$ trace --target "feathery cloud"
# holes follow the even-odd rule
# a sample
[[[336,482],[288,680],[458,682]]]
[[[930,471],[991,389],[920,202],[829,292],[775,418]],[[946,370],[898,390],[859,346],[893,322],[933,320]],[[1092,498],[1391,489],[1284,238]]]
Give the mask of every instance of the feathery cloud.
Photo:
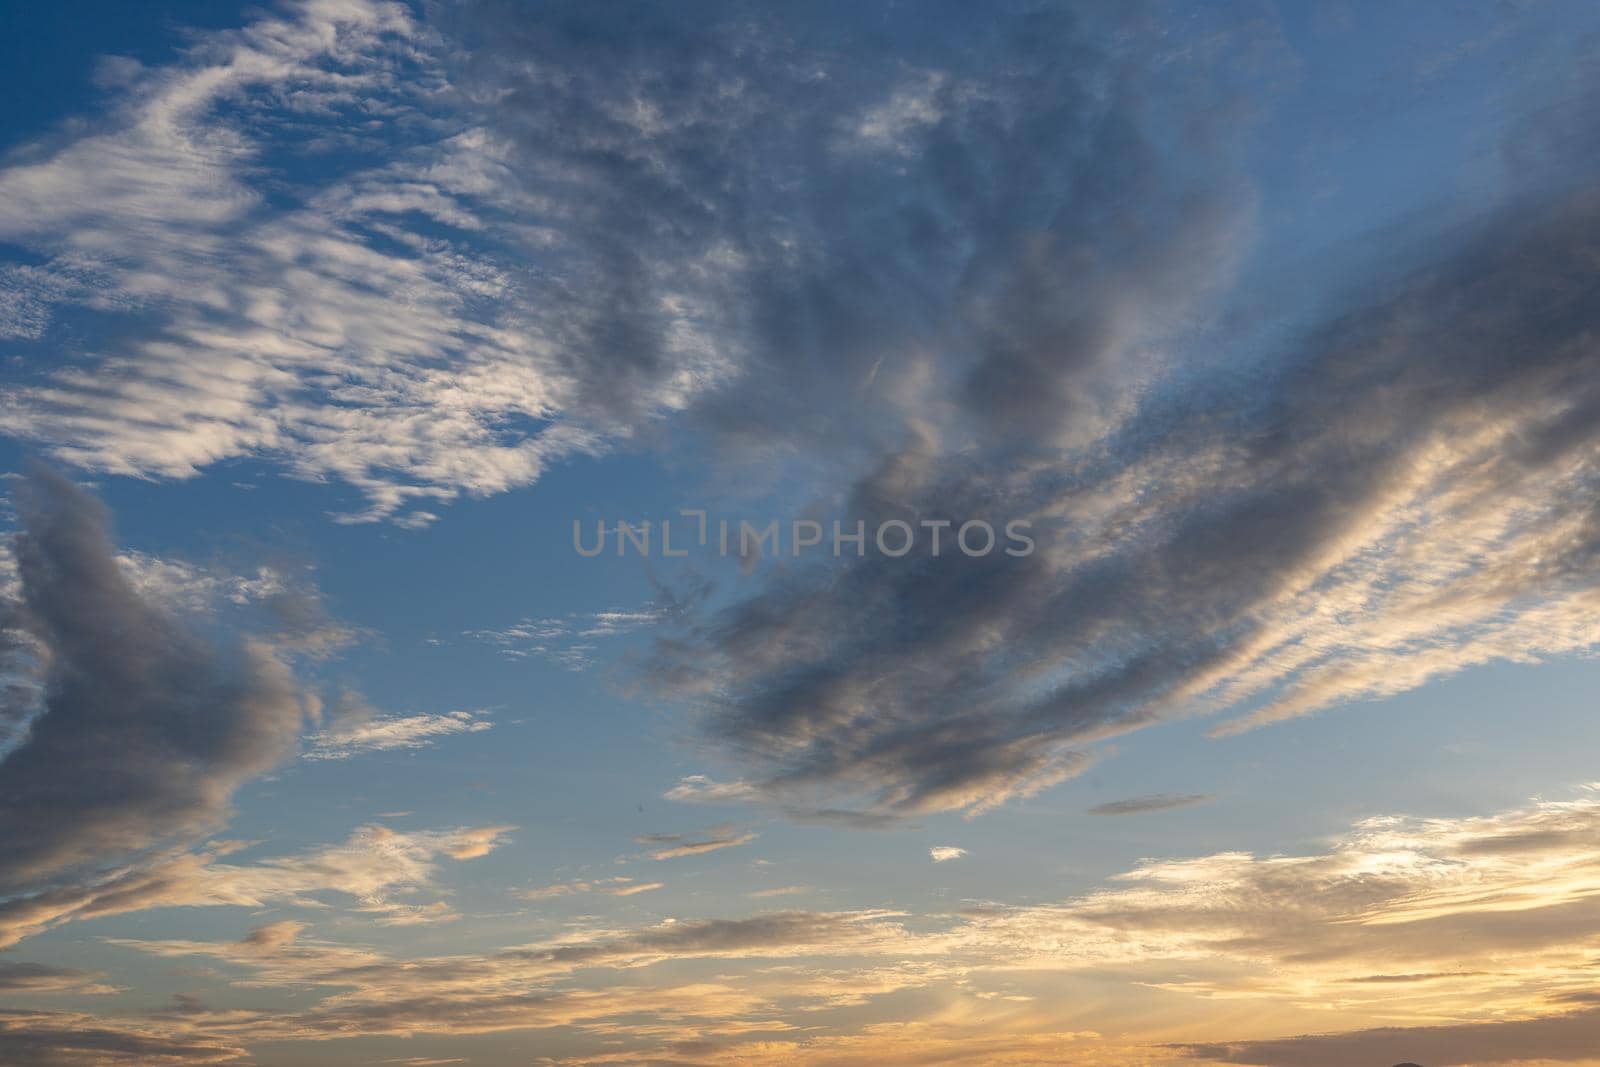
[[[760,834],[752,831],[742,831],[730,824],[722,824],[708,829],[696,835],[673,833],[657,833],[637,835],[634,841],[639,844],[662,846],[652,850],[648,855],[652,860],[665,860],[703,854],[740,846],[754,841]]]
[[[351,694],[345,694],[331,714],[327,727],[308,736],[304,758],[315,760],[344,760],[364,753],[399,750],[415,750],[428,747],[439,738],[458,734],[483,732],[493,728],[493,723],[470,711],[402,716],[382,715]]]

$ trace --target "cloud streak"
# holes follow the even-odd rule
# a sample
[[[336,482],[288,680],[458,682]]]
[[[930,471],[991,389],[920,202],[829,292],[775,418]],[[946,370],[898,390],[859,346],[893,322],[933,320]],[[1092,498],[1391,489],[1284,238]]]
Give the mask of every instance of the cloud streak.
[[[1096,805],[1088,809],[1088,814],[1102,816],[1133,815],[1184,808],[1208,802],[1216,798],[1208,794],[1149,794]]]
[[[405,716],[381,715],[360,701],[347,695],[335,710],[327,727],[308,736],[303,758],[314,760],[345,760],[368,752],[413,751],[429,747],[440,738],[454,735],[480,733],[492,729],[494,724],[475,712],[463,711]]]
[[[665,884],[660,882],[637,882],[631,878],[618,876],[604,879],[570,881],[536,888],[513,891],[513,895],[526,900],[540,900],[577,895],[595,894],[616,897],[629,897],[665,888]]]
[[[650,859],[659,861],[705,854],[745,845],[757,839],[759,834],[752,831],[742,831],[729,823],[710,828],[697,835],[673,833],[656,833],[635,836],[635,843],[661,846],[647,853]]]
[[[453,920],[459,916],[441,899],[420,906],[403,899],[434,889],[433,879],[442,858],[466,861],[489,854],[513,828],[506,826],[473,827],[444,831],[399,832],[376,824],[359,828],[343,843],[246,864],[224,862],[238,844],[214,843],[194,851],[173,851],[110,872],[99,878],[0,900],[0,948],[64,923],[158,908],[181,907],[296,907],[322,909],[321,894],[334,893],[349,900],[353,909],[384,925],[409,925]]]

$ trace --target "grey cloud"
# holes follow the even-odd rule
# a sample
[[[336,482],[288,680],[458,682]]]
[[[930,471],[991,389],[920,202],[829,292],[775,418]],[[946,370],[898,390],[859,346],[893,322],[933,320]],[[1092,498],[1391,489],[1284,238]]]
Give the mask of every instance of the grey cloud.
[[[1461,971],[1450,971],[1448,972],[1431,972],[1411,974],[1374,974],[1345,979],[1347,982],[1359,984],[1399,984],[1430,981],[1444,979],[1481,976],[1489,972]]]
[[[1247,707],[1221,734],[1415,687],[1432,677],[1495,659],[1530,659],[1593,648],[1600,530],[1594,445],[1600,437],[1600,368],[1587,336],[1598,326],[1590,260],[1600,231],[1600,204],[1587,193],[1510,206],[1406,277],[1369,293],[1301,340],[1292,359],[1200,384],[1180,378],[1150,391],[1127,417],[1088,447],[1062,447],[1049,462],[1027,463],[1006,446],[950,456],[926,444],[893,453],[855,486],[853,514],[907,519],[1001,513],[1033,519],[1041,550],[1026,558],[910,555],[791,569],[662,649],[662,680],[708,709],[707,731],[756,774],[744,791],[785,805],[806,791],[853,795],[871,810],[905,813],[954,808],[975,811],[1061,779],[1087,744],[1177,714]]]
[[[1100,804],[1088,809],[1088,814],[1106,816],[1131,815],[1188,807],[1208,802],[1216,798],[1208,794],[1151,794]]]
[[[21,594],[7,609],[7,650],[24,651],[39,664],[41,692],[25,738],[0,764],[0,893],[51,884],[51,879],[100,868],[215,827],[227,814],[230,796],[240,784],[279,762],[291,749],[304,713],[289,669],[265,647],[247,642],[228,645],[203,637],[158,604],[140,597],[116,561],[104,507],[57,474],[37,468],[15,495],[23,527],[14,539]]]
[[[211,1064],[233,1062],[245,1056],[245,1049],[205,1036],[186,1037],[149,1032],[130,1026],[122,1027],[72,1013],[0,1012],[0,1061],[39,1067],[103,1067],[122,1064],[156,1067],[179,1067],[190,1064]]]
[[[60,280],[61,301],[152,310],[154,326],[133,322],[97,374],[63,373],[1,397],[0,426],[88,469],[183,477],[231,455],[272,454],[300,475],[341,480],[366,494],[368,507],[344,518],[430,522],[424,503],[529,484],[560,457],[654,437],[672,412],[674,431],[703,435],[732,464],[773,453],[856,468],[929,427],[931,411],[950,410],[956,432],[988,434],[1019,454],[1102,430],[1148,373],[1146,350],[1226,277],[1249,202],[1231,164],[1237,94],[1216,72],[1252,67],[1271,31],[1198,24],[1180,62],[1152,30],[1142,6],[1064,10],[1019,2],[986,9],[789,9],[755,15],[741,3],[706,4],[693,19],[646,4],[471,4],[433,9],[425,27],[394,6],[360,3],[303,9],[204,40],[184,65],[144,74],[105,130],[0,174],[15,206],[0,224],[65,280],[83,266],[70,250],[86,240],[122,251],[132,268],[97,268],[93,298]],[[360,91],[404,164],[329,177],[298,205],[269,203],[239,157],[304,129],[306,105],[338,116]],[[219,117],[233,106],[253,109],[249,137]],[[406,62],[420,93],[388,75],[398,53]],[[1177,111],[1157,104],[1158,89],[1197,103]],[[102,186],[111,159],[129,176],[112,191]],[[1184,152],[1188,166],[1163,165],[1161,152]],[[306,83],[285,99],[280,78]]]
[[[1582,1011],[1564,1015],[1429,1027],[1371,1029],[1340,1034],[1308,1035],[1278,1039],[1230,1043],[1177,1045],[1172,1048],[1196,1059],[1273,1067],[1346,1067],[1353,1063],[1385,1063],[1405,1057],[1433,1067],[1538,1061],[1573,1062],[1591,1060],[1600,1037],[1600,1011]]]
[[[1138,8],[1069,11],[1022,4],[991,6],[979,20],[960,5],[902,10],[791,9],[754,16],[740,3],[708,4],[692,22],[647,5],[545,4],[536,17],[516,4],[475,3],[458,19],[471,54],[461,80],[499,95],[486,121],[514,144],[540,220],[560,235],[556,262],[578,284],[561,289],[558,351],[588,404],[630,421],[659,400],[664,384],[693,374],[685,338],[732,365],[690,405],[692,426],[713,436],[720,458],[832,451],[859,463],[899,438],[916,416],[903,409],[930,374],[964,384],[952,400],[1018,448],[1030,437],[1086,432],[1138,371],[1131,348],[1159,304],[1169,325],[1225,271],[1244,197],[1226,167],[1158,167],[1148,124],[1159,112],[1149,92],[1156,77],[1188,90],[1192,70],[1113,43],[1125,34],[1143,41]],[[1171,118],[1170,134],[1197,153],[1228,156],[1226,108],[1198,108]]]

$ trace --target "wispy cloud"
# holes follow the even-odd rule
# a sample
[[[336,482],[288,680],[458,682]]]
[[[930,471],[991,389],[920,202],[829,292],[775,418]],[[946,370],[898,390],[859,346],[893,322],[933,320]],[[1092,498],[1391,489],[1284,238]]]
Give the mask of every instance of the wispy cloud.
[[[791,885],[774,887],[752,891],[747,895],[753,899],[766,899],[784,896],[801,895],[811,892],[813,888],[803,885]]]
[[[15,996],[22,996],[43,993],[65,993],[79,995],[109,995],[121,992],[123,988],[106,983],[104,973],[57,967],[29,962],[0,960],[0,990]]]
[[[744,845],[757,839],[758,833],[751,831],[743,831],[730,824],[722,824],[696,834],[664,833],[643,834],[635,837],[635,841],[640,844],[662,846],[647,853],[652,860],[665,860],[703,854]]]
[[[467,631],[465,637],[496,647],[501,655],[514,659],[542,658],[557,663],[571,670],[582,671],[593,665],[599,642],[658,624],[670,616],[666,610],[653,608],[633,611],[606,611],[545,618],[525,618],[510,627]]]
[[[456,913],[441,901],[414,904],[402,898],[430,890],[439,859],[470,860],[490,853],[513,828],[496,826],[437,831],[398,832],[378,825],[358,829],[347,841],[289,856],[242,864],[225,862],[225,857],[239,846],[218,842],[194,852],[172,852],[72,887],[60,886],[0,901],[0,948],[68,921],[166,907],[244,907],[291,906],[325,910],[319,894],[336,893],[350,900],[355,911],[381,923],[400,925],[453,920]]]
[[[539,900],[576,895],[596,894],[618,897],[628,897],[665,888],[665,882],[638,882],[631,878],[618,876],[610,878],[591,880],[578,880],[529,889],[514,890],[513,895],[526,900]]]
[[[366,708],[363,713],[338,715],[325,729],[308,736],[303,758],[315,760],[343,760],[368,752],[421,749],[429,746],[442,737],[459,734],[485,732],[494,726],[477,712],[463,711],[405,716],[380,715]]]
[[[931,860],[935,863],[941,863],[964,858],[967,854],[967,849],[954,846],[933,846],[928,849]]]

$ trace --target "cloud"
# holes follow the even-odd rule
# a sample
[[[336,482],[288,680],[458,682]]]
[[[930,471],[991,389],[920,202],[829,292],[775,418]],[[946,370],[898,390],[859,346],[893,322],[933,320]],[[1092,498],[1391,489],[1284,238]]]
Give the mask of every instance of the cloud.
[[[327,727],[309,736],[303,758],[315,760],[343,760],[368,752],[423,749],[430,746],[439,738],[456,734],[485,732],[493,727],[492,723],[479,717],[480,713],[467,711],[406,716],[381,715],[353,694],[345,693],[331,715]]]
[[[219,602],[239,606],[268,601],[291,593],[290,580],[276,569],[262,565],[249,575],[234,574],[216,568],[202,567],[180,560],[163,558],[136,551],[119,553],[117,560],[130,584],[142,598],[158,601],[174,608],[196,614],[212,610]]]
[[[10,1011],[0,1012],[0,1060],[46,1067],[104,1067],[123,1064],[156,1067],[183,1067],[187,1065],[235,1062],[246,1054],[244,1048],[206,1038],[162,1035],[156,1026],[108,1022],[83,1013]]]
[[[16,996],[40,993],[68,993],[80,995],[106,995],[121,992],[121,988],[104,983],[104,974],[27,962],[0,960],[0,989]]]
[[[1232,853],[1144,862],[1100,890],[1061,904],[1038,907],[977,906],[959,940],[980,956],[1017,966],[1133,970],[1144,985],[1210,1002],[1245,1001],[1263,1018],[1272,1013],[1286,1020],[1308,994],[1334,1007],[1340,1019],[1425,1027],[1444,1019],[1467,1023],[1565,1015],[1587,989],[1593,958],[1589,937],[1599,916],[1592,895],[1600,873],[1592,850],[1600,819],[1594,788],[1567,800],[1549,800],[1484,817],[1417,819],[1378,816],[1358,824],[1323,853],[1268,856]],[[1331,1052],[1323,1062],[1354,1062],[1354,1045],[1343,1060]],[[1389,1059],[1434,1057],[1398,1049]],[[1237,1062],[1290,1063],[1286,1057]]]
[[[758,30],[731,8],[690,27],[663,13],[602,27],[583,6],[558,4],[537,21],[501,3],[467,5],[426,26],[399,5],[309,3],[199,42],[173,66],[139,73],[99,122],[29,149],[0,175],[0,233],[41,262],[18,318],[26,334],[49,308],[82,305],[121,324],[100,354],[10,390],[0,424],[88,470],[182,477],[232,456],[270,456],[297,476],[349,485],[364,501],[344,518],[426,522],[439,502],[527,485],[561,457],[683,430],[728,468],[781,470],[785,493],[862,518],[943,521],[982,512],[1032,521],[1041,549],[1025,559],[908,556],[795,567],[660,644],[654,681],[705,711],[705,729],[753,796],[791,811],[853,811],[868,819],[983,811],[1079,774],[1097,741],[1177,714],[1235,709],[1224,733],[1396,692],[1481,662],[1539,658],[1592,648],[1590,397],[1584,296],[1572,289],[1596,215],[1589,197],[1547,189],[1481,213],[1477,236],[1406,250],[1296,336],[1238,346],[1236,273],[1255,226],[1245,164],[1255,90],[1237,56],[1268,64],[1280,46],[1271,27],[1218,14],[1179,57],[1140,15],[1005,8],[974,37],[965,20],[918,19],[918,34],[848,33],[793,12]],[[587,663],[587,642],[638,623],[623,612],[548,644],[518,625],[487,636],[507,651]],[[290,138],[317,154],[314,180],[286,181],[275,149]],[[1207,345],[1266,351],[1257,365],[1203,363]],[[393,162],[349,166],[349,138]],[[374,123],[350,133],[357,105]]]
[[[747,793],[783,810],[895,819],[954,809],[975,814],[1079,774],[1102,739],[1175,715],[1233,709],[1226,733],[1400,691],[1479,663],[1544,658],[1593,648],[1593,472],[1583,457],[1594,408],[1581,276],[1594,202],[1526,174],[1527,197],[1483,207],[1475,235],[1391,253],[1367,288],[1331,295],[1321,322],[1266,340],[1236,334],[1251,297],[1233,290],[1256,223],[1246,166],[1257,75],[1281,49],[1272,26],[1215,13],[1180,55],[1142,14],[1004,7],[977,32],[963,19],[917,19],[917,34],[880,32],[880,12],[843,17],[860,35],[794,12],[757,29],[733,8],[688,25],[660,12],[602,26],[580,5],[555,4],[540,20],[497,2],[441,11],[434,25],[399,5],[314,2],[208,37],[167,68],[138,72],[100,120],[28,149],[0,174],[0,234],[29,253],[18,334],[53,339],[39,316],[77,305],[118,322],[103,350],[10,390],[0,426],[92,471],[183,477],[233,456],[269,456],[295,476],[351,486],[363,502],[343,518],[426,523],[440,502],[533,483],[549,463],[624,441],[704,444],[718,468],[762,469],[803,502],[915,523],[996,513],[1033,522],[1042,548],[1027,559],[908,556],[795,567],[661,643],[653,681],[693,705]],[[558,650],[508,631],[504,650],[588,662],[582,631]],[[318,154],[304,182],[278,170],[288,141]],[[1265,355],[1219,365],[1198,355],[1215,346]],[[1588,174],[1582,154],[1545,170]]]
[[[1104,816],[1130,815],[1169,810],[1206,803],[1216,798],[1209,794],[1149,794],[1101,804],[1088,808],[1088,814]]]
[[[64,923],[164,907],[239,907],[261,909],[272,905],[324,909],[323,894],[333,893],[348,899],[354,910],[383,925],[405,925],[452,920],[458,916],[442,901],[419,905],[401,899],[431,890],[440,857],[466,861],[488,854],[513,828],[496,826],[437,831],[399,832],[378,825],[359,828],[343,844],[324,846],[295,855],[242,864],[223,862],[232,847],[218,842],[194,852],[174,851],[109,873],[100,879],[0,899],[0,948]]]
[[[496,647],[500,654],[512,659],[538,657],[550,660],[574,671],[586,670],[592,665],[598,642],[661,623],[671,616],[666,609],[651,608],[631,611],[608,611],[570,614],[559,618],[525,618],[511,626],[500,629],[483,629],[466,632],[465,636]]]
[[[5,654],[16,661],[35,664],[39,687],[11,693],[24,707],[8,707],[6,717],[26,720],[26,735],[0,762],[0,892],[24,892],[69,876],[105,871],[141,852],[195,837],[222,824],[233,791],[289,755],[305,711],[289,668],[263,642],[243,641],[231,644],[201,636],[159,602],[140,596],[117,561],[104,508],[57,474],[37,468],[15,494],[22,525],[14,540],[19,597],[6,607]]]
[[[437,39],[400,3],[306,0],[235,30],[201,34],[172,65],[137,71],[97,118],[20,152],[0,174],[0,236],[38,260],[0,315],[0,325],[45,347],[64,333],[51,320],[76,307],[108,318],[109,342],[74,369],[49,368],[37,382],[5,391],[0,426],[85,470],[182,478],[232,456],[276,457],[296,477],[343,482],[366,498],[351,520],[393,516],[414,527],[435,516],[417,505],[529,484],[553,458],[595,448],[599,439],[577,425],[553,425],[569,392],[550,349],[557,341],[528,317],[558,296],[526,292],[531,276],[515,254],[544,244],[493,140],[452,109]],[[375,149],[393,162],[369,168]]]
[[[499,842],[499,838],[516,828],[512,826],[492,826],[459,831],[444,845],[444,851],[453,858],[460,860],[473,859],[486,855],[494,849]]]
[[[572,895],[598,894],[619,897],[628,897],[664,888],[666,883],[656,882],[636,882],[631,877],[620,877],[592,880],[582,880],[559,883],[537,888],[513,891],[513,895],[526,900],[539,900]]]
[[[930,859],[935,863],[941,863],[962,858],[967,855],[967,849],[953,846],[934,846],[929,848]]]
[[[782,896],[807,894],[813,890],[810,886],[800,885],[774,887],[753,891],[747,895],[753,899],[767,899]]]
[[[976,1062],[1168,1063],[1181,1055],[1208,1062],[1316,1065],[1355,1062],[1386,1048],[1383,1062],[1494,1062],[1501,1049],[1550,1060],[1571,1059],[1572,1037],[1591,1027],[1594,905],[1600,880],[1600,791],[1585,788],[1573,797],[1470,818],[1378,817],[1362,821],[1321,851],[1264,857],[1238,852],[1145,861],[1092,892],[1049,904],[970,903],[953,912],[785,911],[730,918],[693,918],[619,927],[586,918],[531,944],[429,957],[325,940],[299,920],[270,922],[228,941],[119,939],[116,944],[164,959],[215,960],[246,1002],[254,990],[317,990],[292,1008],[187,1009],[159,1017],[193,1041],[242,1045],[392,1034],[469,1034],[575,1026],[584,1034],[583,1062],[669,1060],[675,1041],[696,1041],[693,1062],[916,1062],[958,1053]],[[1367,1026],[1344,1034],[1150,1046],[1088,1032],[1060,996],[1062,989],[1105,989],[1108,980],[1161,997],[1163,1042],[1175,1030],[1215,1031],[1219,1021],[1246,1016],[1257,1033],[1311,1034],[1330,1017]],[[446,849],[441,838],[345,845],[343,860],[319,853],[227,872],[220,880],[243,889],[284,870],[295,887],[352,881],[314,873],[338,867],[365,871],[387,847],[434,857]],[[424,880],[412,870],[367,875],[385,900]],[[540,897],[634,885],[604,879],[532,891]],[[864,1026],[826,1011],[868,1005],[889,1014]]]
[[[707,853],[744,845],[753,841],[760,835],[756,832],[741,831],[728,823],[708,829],[695,837],[676,833],[660,833],[637,835],[634,840],[639,844],[664,846],[651,851],[648,855],[652,860],[666,860]]]
[[[1115,424],[1096,429],[1089,442],[1028,449],[1001,432],[972,448],[945,443],[936,428],[888,453],[848,489],[846,514],[911,522],[986,514],[1029,519],[1039,548],[1026,558],[872,554],[788,568],[660,644],[654,680],[707,711],[702,723],[748,795],[782,809],[840,804],[891,815],[983,811],[1081,772],[1090,749],[1105,739],[1184,714],[1231,712],[1217,736],[1405,691],[1470,667],[1497,661],[1530,662],[1592,650],[1600,641],[1594,561],[1600,542],[1594,451],[1600,406],[1588,295],[1567,284],[1600,232],[1600,205],[1587,193],[1507,207],[1451,248],[1420,250],[1421,265],[1350,300],[1335,317],[1250,375],[1222,376],[1197,393],[1183,376],[1150,386]],[[1011,421],[1010,400],[985,393],[971,417]],[[1033,370],[1072,377],[1076,363],[1044,360],[1051,347],[1035,338]],[[1085,308],[1083,330],[1111,329]],[[1195,259],[1165,245],[1146,253]]]
[[[1149,189],[1181,203],[1137,232],[1130,212],[1101,210],[1153,150],[1137,136],[1144,89],[1116,41],[1139,21],[1011,6],[978,36],[925,17],[890,50],[873,14],[850,13],[856,34],[793,12],[756,32],[736,7],[717,7],[693,25],[659,12],[600,23],[582,4],[556,3],[540,18],[492,1],[427,12],[376,0],[307,0],[234,31],[201,34],[176,63],[133,72],[95,119],[28,146],[0,174],[0,236],[24,250],[0,322],[43,352],[78,309],[106,318],[110,342],[5,393],[0,427],[90,471],[184,478],[235,456],[265,457],[296,477],[348,485],[365,499],[342,518],[427,525],[443,501],[531,485],[552,462],[656,435],[666,416],[682,415],[730,446],[727,457],[804,445],[856,461],[903,431],[920,385],[936,369],[1012,411],[1014,427],[1041,427],[1052,409],[1082,430],[1122,403],[1141,369],[1118,362],[1138,331],[1123,328],[1140,291],[1181,314],[1197,286],[1153,245],[1225,258],[1236,196],[1164,178]],[[1025,346],[1038,336],[1105,340],[1071,386]],[[1022,306],[1061,269],[1098,279],[1061,313]],[[1080,229],[1037,234],[1038,221],[1078,200]],[[959,351],[925,358],[939,336],[960,337]],[[1133,263],[1152,263],[1150,277],[1119,284]],[[1083,308],[1105,299],[1115,306],[1083,325]],[[1218,146],[1189,123],[1186,143]],[[1046,39],[1075,62],[1055,68]]]
[[[1344,1067],[1350,1063],[1387,1061],[1401,1055],[1441,1067],[1481,1064],[1547,1062],[1593,1062],[1596,1036],[1600,1031],[1600,1011],[1590,1010],[1538,1018],[1428,1027],[1384,1028],[1340,1034],[1329,1034],[1218,1044],[1174,1045],[1175,1049],[1197,1058],[1231,1064],[1251,1064],[1266,1067]]]
[[[311,939],[298,929],[290,936],[263,936],[259,929],[238,942],[118,941],[160,958],[210,958],[245,971],[241,988],[328,988],[336,991],[293,1012],[232,1009],[226,1011],[184,1010],[169,1017],[187,1028],[247,1041],[328,1040],[356,1035],[465,1034],[575,1026],[592,1035],[641,1036],[657,1040],[673,1032],[736,1036],[747,1031],[745,1023],[759,1018],[762,1031],[783,1031],[791,1026],[774,1015],[773,995],[780,989],[821,1004],[856,1002],[864,991],[901,989],[907,980],[879,973],[769,976],[747,990],[721,980],[662,979],[643,986],[613,987],[566,983],[577,972],[624,972],[674,961],[715,960],[720,967],[739,960],[784,960],[819,951],[883,953],[902,935],[873,913],[816,914],[787,912],[745,918],[669,922],[630,931],[575,931],[553,940],[484,954],[403,959],[369,948],[345,947]]]

